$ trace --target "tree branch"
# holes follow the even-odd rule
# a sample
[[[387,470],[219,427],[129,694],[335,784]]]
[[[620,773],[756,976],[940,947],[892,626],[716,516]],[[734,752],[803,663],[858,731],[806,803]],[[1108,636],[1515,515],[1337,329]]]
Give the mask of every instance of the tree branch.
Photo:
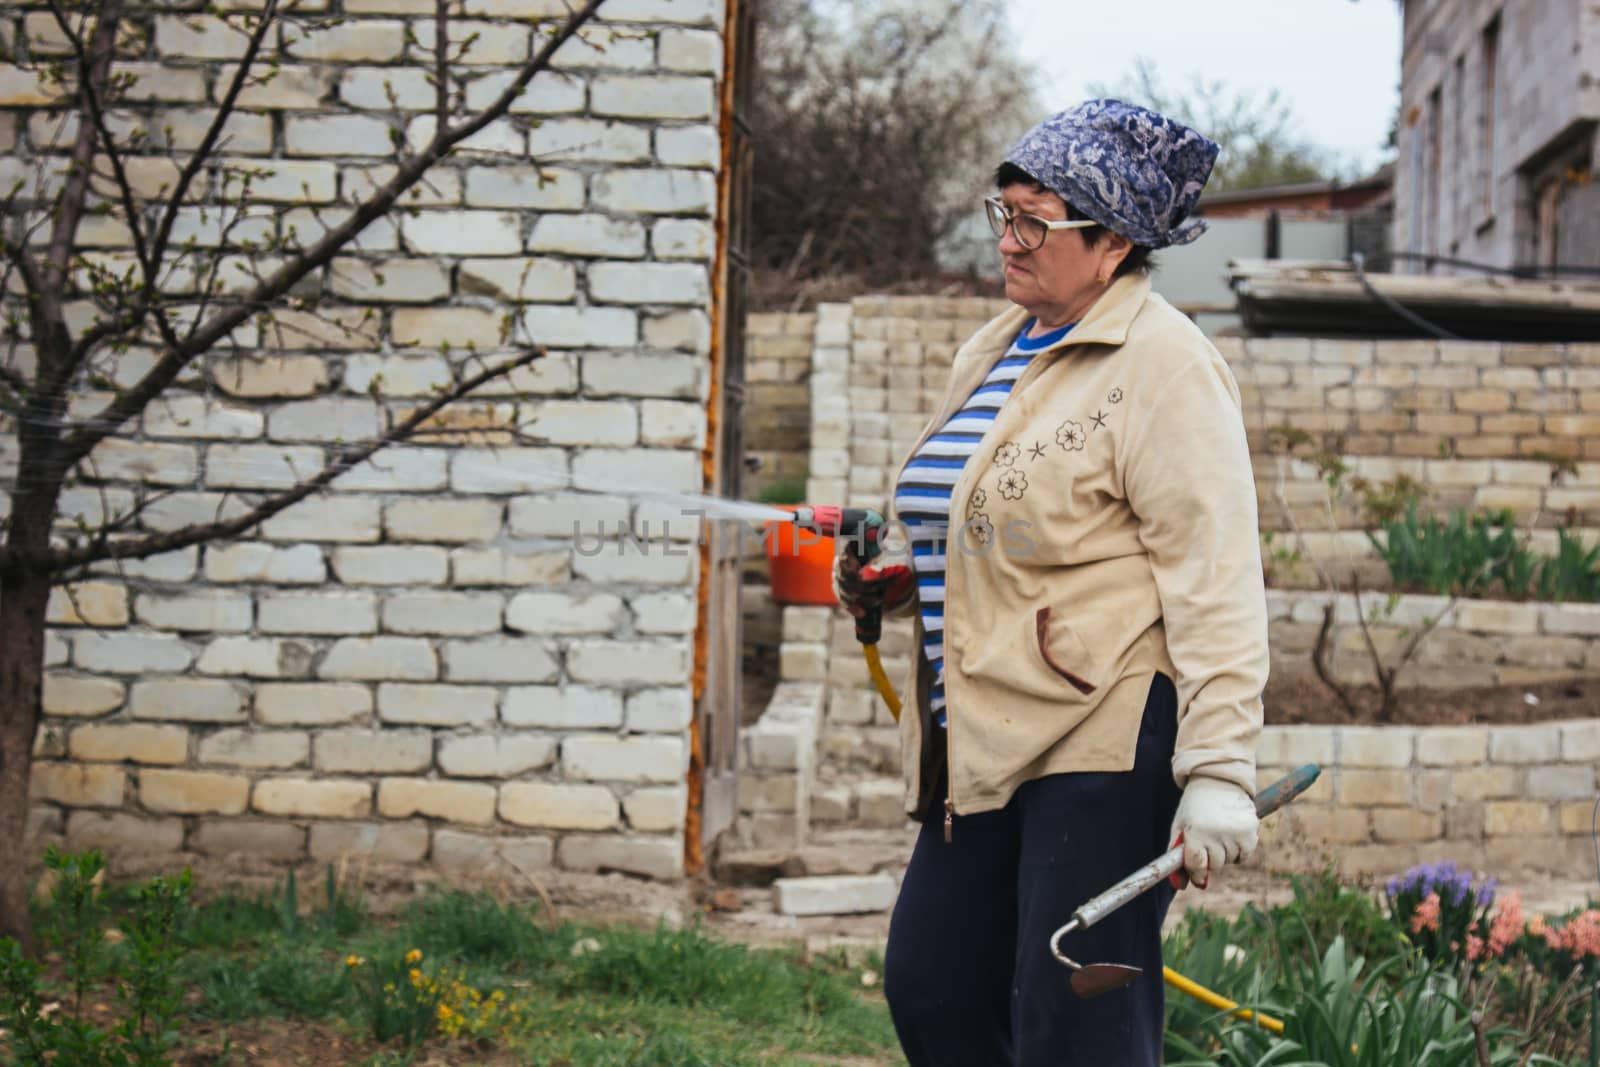
[[[47,283],[52,291],[60,291],[65,281],[69,262],[87,198],[96,130],[92,121],[82,121],[95,85],[104,84],[110,70],[122,11],[122,0],[103,0],[89,47],[88,60],[80,74],[79,94],[81,99],[79,124],[54,229],[45,258]]]
[[[311,495],[384,448],[406,441],[428,420],[444,408],[486,384],[546,356],[543,346],[480,371],[433,398],[383,435],[363,445],[349,449],[339,449],[319,473],[291,489],[270,498],[235,519],[194,525],[133,541],[93,543],[81,546],[53,549],[35,562],[6,547],[0,547],[0,573],[10,566],[37,564],[55,575],[98,561],[139,559],[209,541],[234,537]]]
[[[446,129],[449,115],[448,70],[448,12],[449,0],[436,0],[435,11],[435,54],[434,59],[436,132]]]
[[[152,242],[152,253],[158,263],[163,260],[179,210],[194,179],[212,156],[223,129],[235,110],[237,102],[267,33],[277,18],[278,0],[266,0],[237,67],[207,131],[179,174]]]
[[[443,157],[461,142],[504,115],[537,73],[548,68],[554,52],[592,18],[605,0],[587,0],[520,70],[517,77],[497,99],[475,117],[451,129],[438,128],[427,146],[417,155],[401,163],[392,177],[339,224],[297,257],[292,258],[244,298],[242,307],[219,313],[176,346],[171,346],[139,383],[117,397],[102,413],[102,424],[78,429],[64,443],[64,457],[68,468],[83,458],[101,441],[167,388],[196,355],[206,352],[240,325],[251,314],[243,307],[272,303],[312,271],[322,268],[372,221],[382,216]]]

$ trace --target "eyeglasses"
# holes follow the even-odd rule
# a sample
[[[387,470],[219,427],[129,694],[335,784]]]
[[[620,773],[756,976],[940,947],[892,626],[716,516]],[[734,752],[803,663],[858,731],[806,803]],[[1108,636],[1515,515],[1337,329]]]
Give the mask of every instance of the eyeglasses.
[[[1018,242],[1026,249],[1031,251],[1040,248],[1051,231],[1092,227],[1100,224],[1092,220],[1078,220],[1062,221],[1048,220],[1035,215],[1010,211],[999,197],[988,197],[984,202],[987,219],[996,237],[1003,237],[1009,225]]]

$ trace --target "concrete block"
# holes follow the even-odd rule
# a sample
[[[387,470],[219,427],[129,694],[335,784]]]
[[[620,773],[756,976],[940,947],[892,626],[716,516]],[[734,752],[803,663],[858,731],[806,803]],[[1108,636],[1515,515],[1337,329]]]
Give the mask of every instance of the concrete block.
[[[625,724],[629,733],[681,733],[688,728],[693,712],[692,704],[688,692],[681,688],[639,689],[627,697]]]
[[[581,174],[570,169],[513,165],[471,167],[466,170],[464,203],[471,208],[509,208],[555,212],[581,211],[585,204],[585,186]],[[562,299],[563,285],[532,284],[529,291],[505,294],[538,301],[537,293],[544,294],[541,302],[556,302]],[[546,283],[562,276],[569,285],[573,274],[569,263],[565,272],[543,276]],[[463,270],[468,262],[484,263],[484,259],[463,261]]]
[[[332,484],[335,491],[415,492],[430,492],[444,489],[448,482],[448,452],[441,450],[414,448],[387,448],[342,475]]]
[[[354,857],[381,863],[413,864],[422,862],[428,853],[430,844],[429,830],[425,823],[316,823],[311,825],[308,848],[311,859],[325,863],[339,862]]]
[[[1340,768],[1337,781],[1338,803],[1354,807],[1408,807],[1412,802],[1410,773],[1402,770],[1357,770]]]
[[[501,716],[503,721],[511,726],[559,729],[606,729],[621,725],[623,720],[623,696],[620,691],[586,686],[565,685],[561,686],[521,686],[508,689],[505,694]]]
[[[271,679],[300,677],[310,672],[312,649],[302,642],[266,637],[232,636],[215,639],[208,643],[197,664],[197,671],[203,674],[240,676]]]
[[[499,500],[451,500],[412,499],[395,501],[387,506],[384,513],[384,527],[391,540],[407,542],[428,542],[436,544],[453,544],[492,541],[499,535],[504,507]]]
[[[140,802],[147,811],[174,814],[199,814],[210,813],[236,815],[246,811],[250,790],[250,780],[243,776],[198,771],[146,769],[140,772],[138,785]]]
[[[516,735],[444,737],[439,742],[438,764],[441,771],[452,777],[507,779],[518,777],[528,771],[549,766],[554,760],[557,752],[556,741],[550,737]]]
[[[79,668],[98,673],[140,675],[156,672],[175,673],[185,671],[193,661],[194,653],[188,644],[176,637],[164,634],[119,632],[115,633],[85,632],[76,635],[73,640],[73,662]]]
[[[76,850],[101,849],[106,851],[143,854],[175,852],[183,846],[185,831],[182,818],[151,818],[121,813],[89,811],[72,811],[67,814],[65,835],[68,847]]]
[[[379,502],[361,498],[340,498],[336,496],[315,496],[278,513],[261,525],[261,535],[272,541],[318,541],[363,542],[379,541]]]
[[[260,543],[243,543],[228,545],[207,545],[204,551],[203,566],[206,580],[218,583],[254,582],[278,585],[321,584],[327,580],[327,571],[321,549],[314,545],[306,544],[280,548]]]
[[[1552,808],[1548,803],[1527,801],[1492,801],[1484,804],[1485,832],[1489,837],[1536,837],[1549,834],[1552,830],[1554,821]]]
[[[129,597],[127,587],[119,583],[88,581],[55,588],[51,592],[46,615],[46,624],[66,626],[121,627],[129,623]]]
[[[1592,762],[1574,765],[1559,765],[1545,766],[1529,773],[1525,795],[1531,799],[1559,800],[1593,798],[1596,792],[1596,768]]]
[[[68,750],[74,760],[84,761],[127,762],[173,765],[187,763],[189,730],[178,726],[118,723],[114,724],[84,724],[71,732]]]
[[[692,663],[691,651],[685,641],[612,641],[578,640],[569,645],[566,659],[567,675],[578,682],[619,686],[658,685],[688,683]],[[518,679],[538,682],[541,678]]]
[[[248,595],[217,590],[169,596],[141,593],[135,603],[135,614],[141,623],[156,629],[195,632],[244,632],[251,628],[253,615],[252,600]]]
[[[230,682],[219,680],[185,679],[134,682],[129,697],[129,712],[134,718],[219,723],[243,722],[246,717],[244,697],[239,688]]]
[[[1469,725],[1452,727],[1435,727],[1417,731],[1417,758],[1422,765],[1447,767],[1476,765],[1484,762],[1488,755],[1489,730],[1481,726]]]
[[[262,595],[258,607],[257,629],[266,634],[321,635],[356,635],[377,633],[378,625],[378,602],[375,595],[366,593],[327,592],[308,592],[304,593],[274,593]]]
[[[453,823],[486,825],[494,821],[496,791],[493,785],[413,778],[384,778],[378,784],[377,813],[387,818],[405,818],[422,815]]]
[[[565,550],[523,553],[496,548],[482,549],[453,549],[450,554],[453,587],[549,585],[567,580],[571,569],[571,554]]]
[[[605,830],[618,826],[620,819],[620,810],[615,796],[606,787],[558,783],[529,783],[507,783],[500,790],[499,813],[503,820],[517,825],[554,829],[585,830]]]
[[[500,632],[504,600],[499,595],[438,592],[398,594],[387,599],[383,606],[383,626],[388,632],[415,635],[440,635],[459,636]]]
[[[46,674],[43,685],[42,705],[46,716],[95,717],[122,706],[126,691],[124,684],[113,680],[89,677],[79,677],[51,672]]]
[[[634,789],[623,798],[623,808],[629,827],[641,832],[679,832],[684,825],[687,805],[687,789],[680,785],[668,787],[646,787]]]
[[[256,859],[295,861],[304,858],[306,852],[307,830],[303,827],[274,820],[201,818],[190,840],[191,849],[205,854],[221,856],[248,856]]]
[[[283,769],[305,765],[310,753],[310,735],[299,731],[259,731],[240,729],[223,729],[202,738],[199,747],[199,763],[256,769]]]
[[[631,836],[568,834],[561,839],[557,848],[557,862],[565,869],[583,871],[619,871],[663,880],[678,878],[683,874],[683,846],[678,836]]]
[[[706,430],[706,418],[704,410],[697,404],[662,400],[644,400],[640,406],[640,442],[646,445],[668,447],[685,447],[698,448],[703,442]]]
[[[904,791],[901,784],[894,780],[870,780],[859,783],[856,789],[856,821],[862,825],[870,826],[899,827],[905,824],[908,817],[904,810]]]
[[[792,773],[778,774],[741,773],[738,782],[739,807],[741,812],[758,813],[774,812],[799,814],[805,807],[803,801],[806,784],[801,775]]]
[[[1462,768],[1455,772],[1452,785],[1457,801],[1466,802],[1518,796],[1522,792],[1523,772],[1519,767],[1498,766]]]
[[[438,663],[432,646],[424,639],[399,637],[352,637],[340,639],[327,652],[318,670],[319,678],[334,680],[430,680],[439,676]]]
[[[527,639],[486,637],[477,639],[447,641],[442,645],[446,679],[458,682],[522,683],[553,681],[561,671],[556,656],[543,642]]]
[[[304,397],[318,392],[326,386],[328,379],[327,362],[319,357],[258,355],[252,354],[221,360],[214,364],[213,378],[220,390],[227,395],[244,398],[279,398]]]
[[[494,688],[451,685],[422,685],[385,683],[378,686],[377,705],[379,717],[386,722],[440,726],[469,726],[485,724],[494,721],[499,692]]]
[[[1560,728],[1561,738],[1561,758],[1566,761],[1595,763],[1600,762],[1600,719],[1563,723]]]
[[[611,737],[596,735],[581,735],[565,738],[561,748],[561,765],[564,776],[577,780],[650,782],[679,782],[687,771],[687,752],[682,738],[661,736],[627,737]]]
[[[1443,830],[1443,814],[1404,809],[1379,808],[1371,812],[1374,838],[1381,843],[1392,843],[1436,840],[1441,837]]]
[[[595,115],[634,118],[689,120],[712,118],[715,114],[714,81],[709,77],[666,76],[602,75],[593,80],[590,87],[590,106]]]
[[[1493,728],[1490,732],[1490,758],[1497,763],[1526,764],[1553,762],[1559,758],[1561,737],[1559,724],[1542,723],[1523,726]]]
[[[255,720],[263,725],[282,726],[306,725],[321,726],[351,722],[369,716],[373,706],[373,694],[367,686],[353,684],[263,684],[255,688]]]
[[[338,774],[393,774],[425,772],[433,763],[433,738],[428,730],[363,730],[322,730],[315,736],[313,765],[319,772]]]
[[[265,814],[294,817],[361,818],[369,814],[372,804],[372,786],[363,781],[297,778],[268,778],[255,783],[251,801],[253,809]]]
[[[775,907],[780,914],[802,916],[855,914],[887,911],[892,907],[897,890],[894,878],[886,874],[852,876],[845,875],[802,878],[779,879],[773,883]]]
[[[591,633],[608,634],[618,629],[629,617],[622,598],[610,593],[592,593],[540,592],[516,594],[507,605],[505,624],[508,629],[525,633],[544,634],[580,634]]]
[[[354,585],[441,585],[446,582],[449,571],[449,557],[445,549],[431,546],[379,546],[340,547],[333,550],[333,569],[339,581]]]
[[[35,801],[47,801],[74,807],[122,807],[127,776],[122,770],[109,766],[87,764],[83,765],[60,762],[35,760],[31,769],[30,796]]]
[[[697,611],[694,599],[689,595],[673,593],[646,593],[635,597],[632,602],[635,630],[642,634],[691,634],[695,627]]]

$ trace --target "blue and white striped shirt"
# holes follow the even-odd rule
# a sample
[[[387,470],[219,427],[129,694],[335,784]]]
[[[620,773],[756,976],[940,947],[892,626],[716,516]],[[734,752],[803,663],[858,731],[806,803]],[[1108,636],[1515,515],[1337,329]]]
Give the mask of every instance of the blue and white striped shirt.
[[[1035,338],[1025,336],[1035,320],[1029,319],[1008,351],[958,411],[916,451],[905,467],[896,488],[895,511],[907,530],[917,582],[924,636],[922,650],[935,674],[930,696],[935,722],[946,724],[944,677],[944,618],[946,547],[949,538],[951,497],[955,483],[1034,354],[1058,342],[1071,328],[1071,324]]]

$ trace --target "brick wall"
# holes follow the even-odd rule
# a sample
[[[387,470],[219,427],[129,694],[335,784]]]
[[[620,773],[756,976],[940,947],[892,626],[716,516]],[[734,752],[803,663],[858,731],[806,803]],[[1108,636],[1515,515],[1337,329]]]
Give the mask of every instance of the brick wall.
[[[682,869],[696,565],[686,528],[664,549],[660,511],[593,491],[623,485],[693,491],[701,487],[716,207],[722,4],[716,0],[609,0],[601,22],[565,48],[504,119],[438,168],[405,210],[377,223],[307,291],[322,298],[323,318],[285,312],[277,329],[244,328],[190,391],[173,393],[93,457],[104,486],[69,490],[63,508],[92,522],[132,512],[153,486],[170,492],[135,518],[132,529],[163,530],[211,517],[319,467],[333,444],[365,438],[424,401],[467,353],[528,341],[550,345],[551,356],[441,417],[439,434],[378,457],[243,539],[124,565],[61,592],[52,604],[44,724],[38,743],[36,830],[72,844],[323,859],[349,854],[481,869],[492,861],[673,876]],[[309,35],[287,27],[268,43],[278,76],[246,92],[226,150],[261,167],[259,228],[317,232],[391,169],[390,122],[414,139],[430,128],[433,97],[412,41],[431,41],[430,2],[348,0],[342,25]],[[129,70],[141,76],[129,116],[185,148],[245,39],[208,14],[151,15],[148,36],[130,43]],[[0,66],[0,185],[60,165],[61,127],[37,78]],[[467,4],[469,104],[497,91],[533,45],[529,18],[565,10],[543,1],[527,5]],[[60,53],[48,14],[12,7],[0,20],[18,55]],[[181,235],[224,254],[216,218],[197,203],[179,216]],[[108,257],[120,255],[127,233],[111,218],[93,220]],[[648,554],[617,543],[618,526],[631,524],[656,539]],[[13,428],[0,425],[0,476],[15,466]],[[168,164],[158,151],[134,163],[155,187]],[[133,352],[112,373],[137,374],[148,354]]]

